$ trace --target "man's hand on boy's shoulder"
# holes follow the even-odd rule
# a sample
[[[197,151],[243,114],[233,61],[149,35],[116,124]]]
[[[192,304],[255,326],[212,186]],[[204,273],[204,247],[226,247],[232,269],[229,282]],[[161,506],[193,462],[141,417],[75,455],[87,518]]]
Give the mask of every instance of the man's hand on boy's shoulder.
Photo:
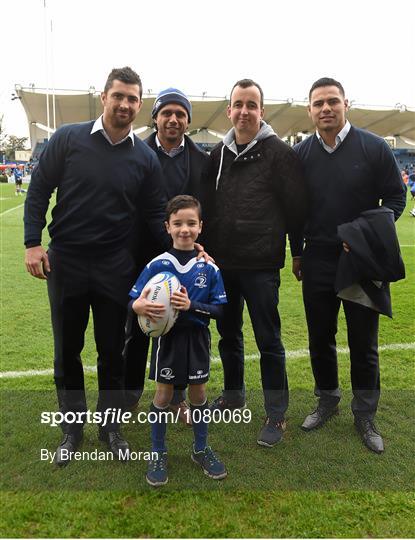
[[[215,260],[206,252],[205,252],[204,248],[201,244],[195,243],[194,246],[198,253],[196,258],[199,260],[203,257],[206,263],[210,262],[215,263]]]
[[[182,311],[189,311],[191,304],[186,288],[183,286],[181,286],[180,290],[173,293],[171,297],[171,305],[176,309]]]
[[[138,298],[133,302],[132,307],[133,311],[138,315],[148,317],[152,322],[156,322],[156,320],[162,318],[165,312],[165,308],[163,304],[151,302],[147,298],[150,291],[150,287],[146,287],[142,292],[139,298]]]

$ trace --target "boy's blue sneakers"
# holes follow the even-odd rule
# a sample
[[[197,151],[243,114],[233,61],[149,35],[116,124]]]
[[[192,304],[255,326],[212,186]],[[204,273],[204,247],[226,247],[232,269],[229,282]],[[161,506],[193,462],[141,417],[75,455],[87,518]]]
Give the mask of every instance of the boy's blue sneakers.
[[[167,452],[160,453],[159,451],[157,459],[150,461],[148,467],[146,476],[146,480],[151,486],[156,487],[164,485],[168,482],[167,461]]]
[[[192,460],[199,465],[200,465],[206,475],[213,479],[218,480],[225,478],[228,474],[224,465],[215,454],[209,446],[203,450],[195,453],[194,446],[191,456]]]

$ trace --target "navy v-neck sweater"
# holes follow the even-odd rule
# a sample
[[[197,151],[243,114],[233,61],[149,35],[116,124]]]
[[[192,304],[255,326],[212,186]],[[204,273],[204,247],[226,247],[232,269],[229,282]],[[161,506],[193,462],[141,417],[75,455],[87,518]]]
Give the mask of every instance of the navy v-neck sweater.
[[[157,149],[157,155],[162,168],[164,179],[164,184],[166,191],[168,200],[179,194],[188,192],[188,187],[190,167],[189,162],[189,149],[187,144],[182,151],[173,157],[167,155],[162,149]]]
[[[41,234],[46,222],[45,218],[51,194],[57,188],[56,204],[52,211],[52,221],[49,226],[52,248],[62,251],[101,253],[119,249],[127,244],[133,222],[138,211],[149,225],[154,237],[160,238],[161,244],[170,245],[164,226],[166,198],[162,183],[162,173],[156,154],[136,136],[134,146],[129,138],[121,144],[113,146],[105,139],[101,132],[90,134],[94,121],[85,123],[63,126],[54,134],[40,158],[39,163],[33,172],[25,206],[25,243],[28,247],[41,244]]]
[[[301,159],[309,192],[309,214],[304,235],[307,244],[332,246],[341,244],[337,234],[337,225],[355,220],[363,211],[376,208],[381,204],[393,210],[396,220],[401,214],[405,206],[406,196],[406,189],[401,177],[395,158],[386,142],[374,134],[352,126],[346,138],[333,153],[329,153],[321,146],[315,134],[293,147]]]

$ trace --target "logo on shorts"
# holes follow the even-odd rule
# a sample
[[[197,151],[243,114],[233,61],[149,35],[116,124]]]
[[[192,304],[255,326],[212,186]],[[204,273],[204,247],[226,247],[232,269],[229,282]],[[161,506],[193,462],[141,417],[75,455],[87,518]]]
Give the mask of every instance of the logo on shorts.
[[[198,380],[203,379],[208,377],[208,372],[203,372],[203,370],[197,370],[196,374],[194,375],[189,375],[189,379],[192,380]]]
[[[175,377],[171,368],[162,368],[160,372],[160,377],[162,377],[168,380],[172,379]]]
[[[195,287],[204,288],[208,287],[207,286],[206,281],[207,283],[207,278],[205,274],[199,274],[196,278],[194,284]]]
[[[171,263],[169,261],[163,260],[162,263],[164,265],[168,265]]]

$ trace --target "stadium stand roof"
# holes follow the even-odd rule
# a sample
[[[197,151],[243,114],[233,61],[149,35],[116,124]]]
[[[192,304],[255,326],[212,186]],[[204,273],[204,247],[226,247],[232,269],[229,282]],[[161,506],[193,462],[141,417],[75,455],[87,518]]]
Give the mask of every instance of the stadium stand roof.
[[[49,94],[49,123],[47,119],[47,94],[45,89],[26,88],[16,85],[16,93],[24,107],[29,125],[32,150],[38,141],[43,140],[54,124],[53,113],[54,108],[56,128],[63,124],[86,121],[97,118],[102,112],[99,92],[92,88],[88,91],[55,90],[55,100]],[[415,110],[399,104],[394,107],[380,108],[353,104],[347,116],[352,124],[371,131],[383,137],[391,136],[400,137],[415,141]],[[312,131],[313,127],[306,110],[307,103],[290,100],[280,101],[269,101],[265,100],[265,121],[271,125],[278,135],[282,138],[302,132],[307,133]],[[228,102],[227,97],[190,97],[193,109],[191,131],[207,130],[211,133],[225,134],[231,126],[225,112]],[[133,127],[144,134],[148,134],[148,128],[152,126],[151,111],[155,95],[144,94],[142,110],[137,116]]]

